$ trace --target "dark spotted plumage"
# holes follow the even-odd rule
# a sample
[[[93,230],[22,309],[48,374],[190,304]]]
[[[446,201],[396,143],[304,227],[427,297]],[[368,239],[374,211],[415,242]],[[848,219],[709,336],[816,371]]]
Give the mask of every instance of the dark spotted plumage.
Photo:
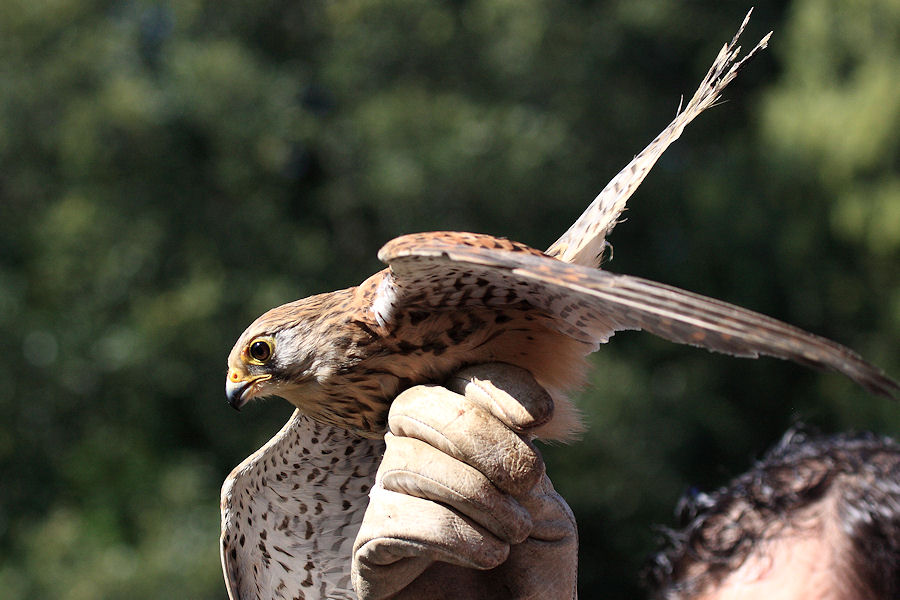
[[[897,396],[900,386],[849,349],[765,316],[729,304],[647,280],[597,270],[609,233],[631,195],[660,155],[694,117],[711,105],[745,61],[737,62],[736,37],[721,53],[697,93],[669,126],[610,183],[572,227],[545,253],[506,239],[472,233],[434,232],[402,236],[384,246],[378,256],[389,266],[356,287],[300,300],[266,312],[243,333],[229,356],[228,397],[236,408],[255,396],[281,395],[298,409],[278,435],[233,471],[222,490],[222,559],[231,598],[350,598],[350,549],[367,502],[366,495],[377,466],[389,403],[403,389],[424,382],[439,382],[467,363],[504,362],[527,368],[558,402],[553,420],[540,432],[544,437],[564,438],[579,427],[564,392],[581,382],[586,356],[619,330],[642,329],[669,340],[741,356],[768,355],[841,372],[873,392]]]
[[[363,513],[358,507],[366,505],[368,492],[383,451],[381,440],[366,439],[312,420],[297,411],[272,440],[237,467],[227,479],[223,488],[221,558],[230,597],[243,600],[353,598],[347,562]]]

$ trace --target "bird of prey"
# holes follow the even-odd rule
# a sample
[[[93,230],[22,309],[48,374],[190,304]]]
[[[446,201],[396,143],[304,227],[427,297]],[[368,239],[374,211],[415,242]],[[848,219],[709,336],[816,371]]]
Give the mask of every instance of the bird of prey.
[[[723,48],[697,92],[666,129],[606,186],[576,223],[545,253],[506,239],[481,234],[448,232],[422,233],[395,238],[382,248],[378,257],[389,266],[357,286],[292,302],[263,314],[242,333],[228,359],[226,391],[229,402],[237,409],[254,397],[281,396],[298,409],[280,432],[233,471],[223,486],[221,554],[228,590],[233,599],[354,598],[349,579],[351,549],[377,466],[390,402],[400,391],[420,383],[440,382],[466,364],[508,362],[529,370],[559,403],[553,420],[540,434],[547,438],[564,438],[578,426],[574,411],[566,409],[564,393],[580,382],[587,356],[619,330],[643,330],[672,341],[745,357],[768,355],[841,372],[874,393],[897,397],[900,386],[848,348],[770,318],[714,299],[636,277],[609,273],[598,268],[607,240],[628,199],[662,153],[690,121],[714,103],[747,60],[767,45],[768,35],[739,62],[737,42],[746,20],[733,40]]]

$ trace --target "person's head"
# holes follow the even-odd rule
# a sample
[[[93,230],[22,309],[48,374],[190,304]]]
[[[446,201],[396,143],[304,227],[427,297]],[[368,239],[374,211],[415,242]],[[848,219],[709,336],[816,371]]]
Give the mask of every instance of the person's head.
[[[653,558],[649,571],[649,584],[658,600],[800,600],[895,600],[900,598],[900,444],[871,434],[814,436],[792,428],[763,459],[724,488],[710,494],[692,493],[679,503],[679,529],[667,532],[668,547]]]

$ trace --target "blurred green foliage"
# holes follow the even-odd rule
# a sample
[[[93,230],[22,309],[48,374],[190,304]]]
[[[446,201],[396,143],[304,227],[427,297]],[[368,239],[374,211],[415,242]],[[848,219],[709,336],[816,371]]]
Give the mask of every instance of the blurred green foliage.
[[[218,562],[218,486],[231,468],[278,429],[290,410],[275,401],[235,414],[223,402],[224,359],[235,337],[261,310],[294,298],[354,284],[378,268],[376,249],[395,234],[434,229],[485,231],[544,247],[555,239],[608,180],[669,121],[682,94],[689,95],[748,7],[732,3],[649,0],[561,3],[544,0],[383,0],[229,3],[206,1],[7,0],[0,9],[0,325],[10,360],[0,399],[0,588],[5,599],[223,598]],[[742,304],[842,341],[898,376],[900,372],[900,135],[900,5],[894,0],[759,2],[744,44],[774,28],[772,46],[725,94],[730,101],[702,116],[667,154],[630,204],[629,221],[616,228],[611,270],[641,275]],[[550,472],[578,516],[581,534],[581,597],[639,598],[639,565],[654,546],[654,524],[668,523],[676,498],[689,486],[714,487],[740,471],[798,418],[828,431],[861,427],[898,435],[900,411],[893,403],[867,395],[843,379],[771,360],[743,361],[674,346],[640,334],[620,334],[596,356],[592,382],[579,399],[591,428],[580,443],[546,449]]]

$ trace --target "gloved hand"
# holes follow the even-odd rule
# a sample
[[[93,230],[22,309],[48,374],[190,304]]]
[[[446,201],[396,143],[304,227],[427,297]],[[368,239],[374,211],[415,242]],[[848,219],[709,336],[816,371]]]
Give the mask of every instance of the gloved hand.
[[[547,477],[542,459],[527,433],[550,420],[554,403],[526,370],[496,363],[464,369],[443,387],[420,385],[399,395],[390,409],[386,449],[353,550],[352,582],[360,600],[391,598],[465,599],[498,598],[571,599],[576,596],[577,534],[573,513]]]

